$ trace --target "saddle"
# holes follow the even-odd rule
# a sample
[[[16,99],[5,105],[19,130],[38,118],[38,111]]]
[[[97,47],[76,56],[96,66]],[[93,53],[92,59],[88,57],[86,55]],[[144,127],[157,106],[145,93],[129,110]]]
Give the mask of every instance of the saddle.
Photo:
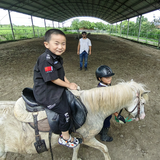
[[[47,151],[46,145],[44,140],[41,140],[39,133],[39,127],[42,121],[43,122],[45,123],[45,126],[49,126],[50,127],[46,127],[46,130],[40,129],[43,131],[48,131],[49,133],[49,139],[51,139],[51,136],[52,132],[56,134],[61,134],[61,132],[59,129],[59,115],[51,110],[43,106],[41,106],[37,103],[33,94],[33,89],[31,88],[24,88],[24,90],[22,92],[22,97],[25,102],[27,112],[33,112],[33,115],[34,123],[29,123],[31,127],[35,129],[35,133],[36,141],[34,144],[36,149],[38,153],[43,153],[41,152]],[[86,107],[83,104],[78,97],[74,96],[70,91],[66,89],[65,91],[67,96],[67,99],[71,108],[72,116],[72,126],[70,130],[70,132],[74,131],[79,128],[83,125],[86,119],[87,113]],[[44,111],[45,110],[47,117],[49,125],[47,125],[46,120],[46,119],[38,121],[37,120],[37,114],[34,114],[34,112]],[[44,123],[43,125],[40,126],[44,126]]]
[[[22,92],[22,96],[25,102],[26,108],[27,111],[30,112],[46,111],[46,113],[49,125],[52,132],[56,134],[60,134],[61,132],[59,129],[59,115],[51,110],[43,106],[40,106],[36,101],[33,94],[33,90],[30,88],[24,88],[24,89]],[[80,100],[80,98],[79,98],[74,95],[70,91],[66,89],[65,91],[67,96],[68,101],[71,108],[72,117],[72,121],[74,130],[76,130],[81,127],[84,123],[86,119],[87,113],[86,107],[84,105]]]

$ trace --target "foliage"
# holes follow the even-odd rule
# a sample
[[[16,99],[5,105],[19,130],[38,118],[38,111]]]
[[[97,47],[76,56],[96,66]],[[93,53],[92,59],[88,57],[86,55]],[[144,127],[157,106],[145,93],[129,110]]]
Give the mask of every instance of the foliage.
[[[71,34],[76,34],[72,32],[68,32],[68,30],[79,30],[79,28],[91,29],[104,31],[110,33],[120,34],[123,36],[128,34],[128,36],[132,36],[137,37],[139,32],[139,25],[140,17],[137,17],[136,22],[130,21],[128,26],[128,21],[126,20],[119,24],[114,25],[106,24],[108,25],[101,23],[103,22],[96,22],[96,23],[88,21],[83,20],[81,21],[78,19],[73,20],[71,26],[62,28],[60,29],[66,34],[70,33]],[[149,22],[148,19],[142,16],[141,19],[141,26],[140,37],[143,38],[141,37],[148,39],[148,38],[155,39],[157,39],[156,40],[160,38],[160,29],[155,28],[155,24],[160,23],[160,20],[154,20],[153,22]],[[15,37],[15,39],[19,39],[30,38],[34,37],[33,29],[32,26],[19,26],[13,25],[13,29]],[[0,25],[0,41],[9,40],[13,40],[12,33],[10,25]],[[45,35],[46,30],[53,28],[51,27],[47,27],[46,29],[43,27],[34,26],[35,37],[41,37]]]
[[[133,36],[138,36],[139,30],[139,25],[140,17],[137,17],[136,22],[129,21],[129,29],[128,26],[128,21],[126,20],[122,22],[123,23],[116,26],[115,24],[114,27],[112,29],[113,33],[126,34],[127,34],[127,30],[128,31],[128,35]],[[141,24],[140,37],[150,38],[157,39],[159,36],[160,30],[156,29],[156,28],[154,24],[154,23],[148,21],[148,19],[143,16],[142,16],[141,20]]]
[[[105,30],[109,28],[107,26],[109,25],[105,25],[105,24],[101,22],[93,23],[95,22],[85,21],[86,20],[79,21],[79,19],[74,19],[76,20],[73,20],[71,25],[71,29],[78,30],[79,28],[92,29]]]
[[[72,21],[71,28],[77,30],[80,28],[79,23],[79,19],[76,19]]]

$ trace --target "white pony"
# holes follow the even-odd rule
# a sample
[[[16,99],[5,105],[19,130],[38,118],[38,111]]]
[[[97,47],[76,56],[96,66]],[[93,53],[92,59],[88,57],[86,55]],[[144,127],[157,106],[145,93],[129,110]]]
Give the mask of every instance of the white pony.
[[[93,147],[100,150],[103,154],[106,160],[111,160],[109,155],[107,146],[98,141],[95,137],[100,131],[103,125],[104,119],[111,114],[124,108],[134,117],[140,116],[138,117],[143,120],[145,116],[144,109],[144,105],[148,99],[147,92],[145,89],[144,85],[131,81],[129,82],[122,82],[114,86],[108,87],[96,88],[88,90],[79,91],[78,93],[82,101],[86,107],[88,111],[86,121],[82,127],[77,130],[83,137],[83,144]],[[21,122],[16,119],[13,112],[14,108],[15,102],[11,101],[1,101],[0,104],[0,160],[4,160],[7,152],[27,153],[29,154],[37,152],[34,146],[35,140],[35,135],[34,130],[30,127],[28,123]],[[45,140],[47,148],[49,148],[48,133],[40,132],[41,138]],[[53,134],[52,137],[52,148],[56,146],[58,141],[59,135]],[[73,149],[73,153],[72,160],[77,160],[78,152],[80,145]]]

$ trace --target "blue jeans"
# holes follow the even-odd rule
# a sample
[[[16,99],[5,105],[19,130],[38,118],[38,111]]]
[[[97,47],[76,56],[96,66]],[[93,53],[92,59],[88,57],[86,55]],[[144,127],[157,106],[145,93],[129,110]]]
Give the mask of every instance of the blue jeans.
[[[85,51],[83,51],[80,55],[80,68],[82,68],[83,64],[83,58],[84,60],[84,67],[87,68],[88,58],[88,53]]]

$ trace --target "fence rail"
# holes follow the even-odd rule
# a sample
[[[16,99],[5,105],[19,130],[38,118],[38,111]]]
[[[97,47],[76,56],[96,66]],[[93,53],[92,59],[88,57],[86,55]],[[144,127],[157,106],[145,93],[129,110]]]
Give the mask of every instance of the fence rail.
[[[13,39],[17,40],[22,39],[33,38],[45,36],[44,35],[46,31],[45,28],[39,29],[34,29],[34,33],[32,28],[27,29],[21,28],[15,28],[17,29],[13,29],[14,33],[14,37],[13,37],[11,29],[0,29],[0,42],[2,41],[6,41],[15,40]],[[48,27],[47,29],[49,29]]]
[[[121,33],[109,30],[82,30],[85,31],[88,33],[97,34],[107,34],[122,37],[124,38],[133,40],[152,45],[159,47],[160,47],[160,35],[156,34],[148,33],[141,33],[138,40],[138,34],[134,32],[130,32],[127,34],[128,33],[124,31]],[[0,29],[0,42],[3,41],[17,40],[22,39],[43,37],[46,31],[47,30],[52,28],[42,28],[34,29],[34,33],[33,30],[33,28],[31,27],[27,29],[25,28],[20,28],[18,27],[13,29],[14,33],[14,39],[13,37],[11,29]],[[79,30],[67,30],[67,32],[72,33],[77,33],[78,35],[81,34]]]
[[[121,33],[108,30],[82,30],[85,31],[88,33],[97,34],[107,34],[116,36],[121,37],[132,40],[137,41],[148,44],[155,46],[160,47],[160,36],[159,34],[145,33],[140,33],[139,41],[138,38],[138,34],[134,32],[130,32],[127,34],[128,33],[123,31],[122,33]],[[69,30],[67,31],[73,32],[77,32],[78,35],[79,31],[75,30]]]

